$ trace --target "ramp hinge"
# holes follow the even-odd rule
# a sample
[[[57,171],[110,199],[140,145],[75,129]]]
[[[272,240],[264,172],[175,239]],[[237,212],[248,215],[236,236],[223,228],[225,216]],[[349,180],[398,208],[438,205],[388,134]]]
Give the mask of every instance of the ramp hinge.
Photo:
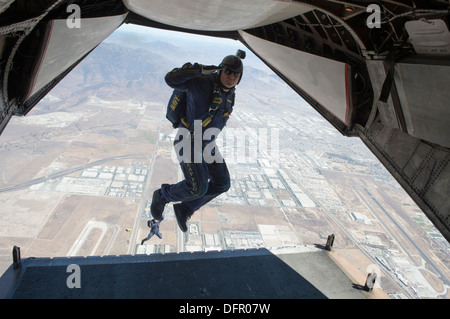
[[[18,269],[21,265],[20,247],[14,245],[12,253],[13,257],[13,269]]]
[[[335,236],[336,235],[332,234],[328,236],[325,248],[326,250],[331,251],[332,247],[334,243]]]
[[[366,282],[364,286],[364,290],[368,292],[371,292],[373,289],[374,288],[377,276],[377,274],[375,273],[369,273],[367,277]]]

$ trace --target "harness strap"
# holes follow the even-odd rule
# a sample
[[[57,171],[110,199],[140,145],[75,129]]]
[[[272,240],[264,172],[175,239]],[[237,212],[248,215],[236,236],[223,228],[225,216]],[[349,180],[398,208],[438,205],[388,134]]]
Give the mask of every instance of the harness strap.
[[[225,117],[231,114],[224,109],[218,109],[217,107],[214,109],[210,108],[208,112],[201,118],[202,120],[202,126],[205,127],[210,123],[213,117],[222,114],[224,118]]]
[[[229,116],[231,114],[232,110],[232,108],[230,111],[225,109],[219,109],[219,105],[223,102],[222,98],[220,95],[220,89],[217,83],[215,81],[214,85],[213,96],[211,104],[208,111],[203,115],[199,118],[202,120],[202,126],[205,127],[209,125],[213,117],[219,115],[223,115],[223,117]],[[191,123],[187,122],[185,117],[182,117],[181,120],[182,124],[188,129]],[[226,103],[230,103],[231,105],[231,100],[227,99]]]
[[[388,55],[385,61],[387,65],[387,72],[386,77],[383,84],[379,98],[380,101],[386,103],[391,92],[394,81],[394,68],[397,61],[404,57],[412,54],[412,51],[408,48],[402,47],[404,43],[399,44],[395,45]]]

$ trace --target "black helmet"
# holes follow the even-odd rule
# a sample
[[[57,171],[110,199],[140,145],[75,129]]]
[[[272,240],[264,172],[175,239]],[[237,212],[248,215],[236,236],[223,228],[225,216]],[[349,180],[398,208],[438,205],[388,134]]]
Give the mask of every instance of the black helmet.
[[[245,51],[239,50],[238,50],[236,54],[237,55],[229,55],[225,57],[222,61],[219,66],[236,72],[240,72],[240,76],[239,80],[237,84],[239,84],[240,80],[242,79],[243,73],[243,66],[242,59],[244,59],[246,54],[245,55]]]

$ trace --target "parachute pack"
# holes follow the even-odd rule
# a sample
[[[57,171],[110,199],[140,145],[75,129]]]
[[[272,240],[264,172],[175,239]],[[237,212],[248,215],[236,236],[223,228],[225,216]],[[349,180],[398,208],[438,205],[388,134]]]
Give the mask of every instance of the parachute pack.
[[[174,89],[172,94],[169,100],[166,113],[166,117],[172,124],[173,128],[177,128],[181,121],[181,119],[185,117],[186,113],[186,107],[187,101],[186,93],[180,90]]]

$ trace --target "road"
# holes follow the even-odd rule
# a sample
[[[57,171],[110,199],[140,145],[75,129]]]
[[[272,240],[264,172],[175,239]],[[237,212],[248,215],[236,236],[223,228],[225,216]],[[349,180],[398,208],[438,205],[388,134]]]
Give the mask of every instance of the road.
[[[140,203],[139,207],[137,211],[130,242],[128,249],[128,254],[135,254],[137,247],[136,243],[137,241],[137,236],[139,232],[140,225],[144,210],[146,204],[148,199],[147,197],[151,179],[153,172],[155,162],[157,157],[157,153],[159,144],[159,140],[160,124],[156,131],[156,136],[157,136],[152,155],[150,165],[143,190],[143,196]]]
[[[116,237],[118,231],[118,227],[114,225],[109,225],[103,222],[90,220],[85,227],[73,244],[69,250],[66,255],[70,257],[72,256],[76,256],[78,252],[84,244],[90,233],[95,227],[101,230],[101,234],[97,240],[89,255],[90,256],[95,255],[99,255],[97,250],[106,234],[107,230],[111,228],[113,229],[113,233],[104,252],[105,255],[107,255]]]
[[[133,159],[144,158],[146,159],[149,156],[146,154],[127,154],[129,155],[124,155],[111,157],[100,160],[87,164],[77,167],[55,173],[25,182],[21,183],[11,186],[0,189],[0,193],[2,193],[27,188],[33,185],[39,184],[44,182],[48,180],[60,178],[78,171],[84,170],[90,167],[103,164],[103,163],[122,159],[133,158]]]
[[[176,224],[177,234],[177,252],[184,252],[185,248],[184,245],[185,239],[184,234],[178,226],[178,224]],[[180,166],[177,167],[179,167],[178,172],[178,181],[180,181],[184,179],[184,177]]]

